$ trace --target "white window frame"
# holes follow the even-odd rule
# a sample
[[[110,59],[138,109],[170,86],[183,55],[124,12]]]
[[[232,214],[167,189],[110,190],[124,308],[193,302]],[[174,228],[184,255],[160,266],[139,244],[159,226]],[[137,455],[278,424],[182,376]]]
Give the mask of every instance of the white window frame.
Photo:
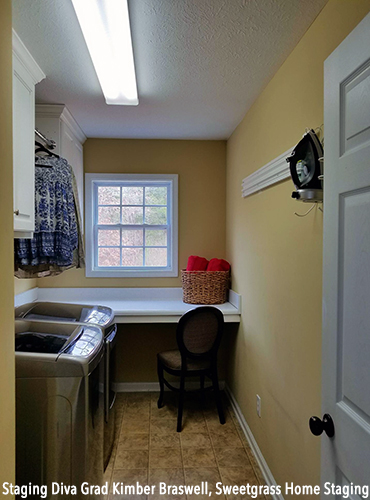
[[[85,198],[86,202],[85,211],[85,215],[86,225],[85,229],[86,255],[86,277],[113,277],[111,278],[124,277],[178,277],[178,174],[85,174]],[[142,183],[146,185],[154,186],[163,184],[164,182],[170,185],[169,194],[169,198],[167,201],[167,212],[169,231],[167,244],[169,259],[169,264],[165,267],[145,267],[143,266],[130,268],[104,267],[99,267],[94,263],[96,262],[97,242],[95,227],[97,222],[97,186],[106,184],[110,185],[126,183]],[[152,226],[147,225],[148,229]],[[111,227],[117,227],[116,224]]]

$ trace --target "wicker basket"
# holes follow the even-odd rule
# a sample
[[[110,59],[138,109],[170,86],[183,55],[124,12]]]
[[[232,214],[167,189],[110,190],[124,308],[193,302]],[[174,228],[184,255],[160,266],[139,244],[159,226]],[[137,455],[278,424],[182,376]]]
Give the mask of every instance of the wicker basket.
[[[185,303],[196,304],[221,304],[227,301],[227,294],[229,287],[230,271],[191,271],[181,270],[181,274],[183,294],[183,300]]]

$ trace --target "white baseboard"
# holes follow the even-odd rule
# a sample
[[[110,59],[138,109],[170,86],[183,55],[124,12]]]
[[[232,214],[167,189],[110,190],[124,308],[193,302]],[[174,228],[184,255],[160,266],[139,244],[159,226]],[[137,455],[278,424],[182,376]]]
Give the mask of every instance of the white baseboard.
[[[261,451],[254,437],[250,428],[247,423],[235,398],[233,394],[227,384],[225,384],[225,391],[229,399],[237,419],[240,425],[252,451],[256,459],[258,465],[268,486],[278,486],[267,463],[263,456]],[[284,500],[283,494],[275,495],[271,495],[274,500]]]
[[[159,382],[133,382],[131,383],[114,383],[114,390],[119,393],[120,392],[159,392]],[[199,389],[199,382],[190,381],[186,383],[185,388],[192,390]],[[225,381],[219,381],[219,386],[222,391],[225,387]],[[179,382],[171,382],[171,384],[176,387],[179,387]],[[165,391],[169,390],[166,386]]]

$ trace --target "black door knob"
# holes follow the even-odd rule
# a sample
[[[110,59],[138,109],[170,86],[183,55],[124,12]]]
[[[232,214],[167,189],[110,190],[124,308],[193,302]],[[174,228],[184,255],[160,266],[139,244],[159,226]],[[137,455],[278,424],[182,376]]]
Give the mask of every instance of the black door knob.
[[[309,427],[312,433],[316,436],[320,436],[324,430],[327,435],[330,438],[334,437],[335,431],[333,420],[329,414],[324,414],[322,421],[319,417],[314,416],[310,418],[309,423]]]

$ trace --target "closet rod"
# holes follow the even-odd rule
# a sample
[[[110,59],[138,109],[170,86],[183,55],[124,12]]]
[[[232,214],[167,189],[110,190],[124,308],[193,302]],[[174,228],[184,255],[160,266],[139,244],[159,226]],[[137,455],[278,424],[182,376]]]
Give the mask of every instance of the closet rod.
[[[49,149],[55,149],[56,145],[56,142],[53,140],[49,139],[36,128],[35,129],[35,133],[45,144]]]

